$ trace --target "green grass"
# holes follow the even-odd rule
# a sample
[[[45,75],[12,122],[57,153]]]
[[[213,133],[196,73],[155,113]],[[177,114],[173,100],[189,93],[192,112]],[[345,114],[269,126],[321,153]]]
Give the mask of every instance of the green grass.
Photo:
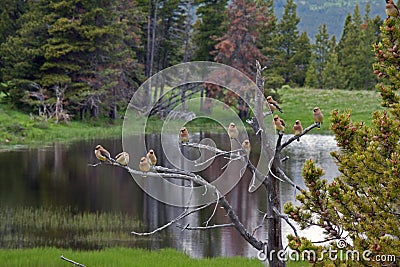
[[[379,94],[375,91],[358,91],[336,90],[326,90],[299,88],[297,89],[283,89],[278,91],[281,97],[281,106],[284,112],[284,114],[276,113],[286,121],[288,132],[291,131],[292,126],[297,119],[301,120],[303,127],[305,127],[313,123],[313,108],[317,106],[320,107],[325,118],[321,130],[313,130],[312,133],[330,134],[329,128],[330,124],[329,117],[334,109],[338,109],[339,111],[352,110],[352,121],[362,121],[369,125],[372,118],[372,113],[376,110],[383,109],[380,105],[380,99]]]
[[[0,147],[13,147],[13,145],[41,145],[56,142],[67,142],[85,139],[119,137],[121,135],[123,119],[112,121],[106,119],[94,121],[72,121],[68,124],[64,123],[56,124],[52,120],[46,121],[36,116],[30,116],[19,111],[9,109],[6,105],[0,103]],[[352,109],[352,120],[357,121],[363,121],[369,124],[372,112],[381,108],[379,94],[374,91],[321,90],[315,89],[297,88],[299,89],[283,89],[278,92],[281,96],[281,105],[285,114],[277,113],[287,122],[287,132],[290,133],[295,120],[300,119],[304,127],[309,125],[313,122],[312,115],[312,109],[316,106],[320,107],[325,116],[325,121],[320,131],[315,130],[311,133],[329,134],[329,119],[331,112],[335,109],[341,110]],[[199,118],[188,123],[191,132],[207,129],[211,129],[216,132],[224,130],[218,122],[225,126],[234,119],[238,117],[230,110],[225,110],[217,103],[210,114],[199,111],[199,97],[188,102],[189,109],[195,112]],[[131,115],[131,121],[126,129],[126,133],[139,132],[146,123],[146,132],[158,132],[163,126],[166,130],[177,132],[177,128],[183,125],[183,121],[170,121],[170,127],[165,127],[165,122],[152,118],[146,121],[144,117],[139,120]],[[269,115],[265,121],[272,120]],[[203,118],[210,117],[215,121]]]
[[[262,262],[256,259],[252,259],[240,257],[232,257],[228,258],[224,257],[199,259],[191,258],[183,253],[170,249],[166,249],[151,251],[140,249],[118,248],[108,248],[103,250],[91,251],[75,251],[68,249],[46,248],[35,248],[31,249],[0,250],[0,266],[14,267],[55,266],[71,266],[73,265],[60,259],[61,255],[76,262],[83,264],[88,267],[92,266],[101,267],[115,267],[153,266],[156,267],[162,266],[203,267],[212,266],[225,267],[257,266],[259,267],[264,266]],[[288,263],[288,267],[307,266],[309,265],[301,262]]]

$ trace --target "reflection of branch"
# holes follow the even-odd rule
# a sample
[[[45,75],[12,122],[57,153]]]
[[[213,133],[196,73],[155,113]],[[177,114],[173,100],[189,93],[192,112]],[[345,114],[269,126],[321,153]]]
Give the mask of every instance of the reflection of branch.
[[[67,258],[62,255],[59,257],[63,260],[73,264],[76,266],[83,267],[87,267],[84,265],[74,261]]]
[[[183,225],[179,224],[176,225],[177,227],[182,229],[183,230],[203,230],[212,229],[228,227],[232,227],[236,226],[232,223],[229,223],[225,224],[216,224],[208,226],[202,227],[201,226],[195,227],[190,227],[188,223],[186,226],[181,226]]]
[[[276,214],[278,216],[286,221],[288,225],[292,228],[294,233],[296,237],[299,237],[296,229],[293,224],[289,221],[288,216],[281,213],[280,213],[276,207],[273,207],[273,210]]]

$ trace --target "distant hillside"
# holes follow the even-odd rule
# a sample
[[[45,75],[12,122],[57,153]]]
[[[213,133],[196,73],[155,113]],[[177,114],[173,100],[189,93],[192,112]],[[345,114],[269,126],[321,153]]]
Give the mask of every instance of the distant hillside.
[[[358,2],[362,16],[364,16],[366,3],[369,2],[371,7],[370,17],[372,18],[379,15],[382,19],[386,17],[385,12],[385,1],[383,0],[376,1],[360,0],[327,0],[323,1],[319,0],[294,0],[297,6],[297,16],[301,18],[299,25],[300,32],[306,31],[311,39],[314,39],[315,34],[318,32],[318,26],[325,23],[327,26],[328,31],[330,35],[336,35],[338,41],[340,37],[341,37],[346,16],[350,13],[353,14],[354,8]],[[275,9],[275,13],[278,18],[282,16],[286,2],[286,0],[274,0]]]

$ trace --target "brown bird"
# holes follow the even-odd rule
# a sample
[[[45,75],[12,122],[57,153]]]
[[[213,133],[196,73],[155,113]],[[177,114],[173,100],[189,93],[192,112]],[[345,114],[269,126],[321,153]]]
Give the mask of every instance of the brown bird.
[[[303,129],[302,124],[301,126],[301,122],[300,120],[296,120],[296,121],[293,127],[293,131],[295,136],[296,136],[302,133]],[[300,138],[297,138],[298,143],[300,140]]]
[[[129,161],[129,154],[126,152],[122,152],[118,154],[115,157],[115,161],[121,165],[125,166],[128,165]]]
[[[233,139],[237,139],[239,134],[239,132],[235,124],[234,123],[230,123],[230,124],[228,128],[228,133],[229,137]]]
[[[275,128],[278,133],[279,134],[284,132],[285,128],[285,123],[283,119],[282,119],[278,117],[280,116],[276,115],[275,114],[274,119]]]
[[[247,139],[245,140],[244,140],[242,144],[242,148],[246,153],[248,157],[249,157],[251,150],[251,144],[249,140]]]
[[[147,159],[146,157],[143,157],[140,159],[139,168],[142,172],[148,172],[150,169],[150,164]]]
[[[393,17],[398,17],[399,15],[399,10],[395,3],[394,4],[393,0],[386,0],[386,6],[385,11],[388,17],[386,18]]]
[[[157,162],[157,159],[153,149],[150,149],[146,156],[147,156],[147,158],[151,165],[155,166]]]
[[[115,161],[111,158],[110,153],[110,152],[105,149],[100,145],[97,145],[94,152],[97,159],[104,162],[107,161],[112,162]]]
[[[323,118],[324,118],[322,113],[319,107],[315,107],[313,110],[314,114],[313,112],[314,122],[318,125],[318,129],[320,129],[321,125],[323,122]]]
[[[268,108],[270,109],[272,113],[276,110],[279,110],[282,114],[283,112],[279,105],[272,97],[273,96],[268,96],[267,99],[266,103],[265,103],[267,107]]]
[[[189,142],[189,134],[186,127],[182,127],[180,130],[179,134],[179,138],[181,143],[185,143]]]

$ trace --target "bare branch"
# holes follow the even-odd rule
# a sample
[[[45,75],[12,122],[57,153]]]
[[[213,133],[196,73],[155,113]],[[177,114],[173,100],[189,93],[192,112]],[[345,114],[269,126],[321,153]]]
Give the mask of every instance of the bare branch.
[[[216,224],[208,226],[202,227],[203,226],[194,227],[190,227],[189,224],[185,226],[183,226],[180,224],[175,225],[177,226],[177,227],[182,229],[183,230],[204,230],[220,228],[228,227],[232,227],[236,226],[232,223],[229,223],[225,224]]]
[[[205,224],[207,228],[208,224],[214,216],[216,212],[219,202],[220,194],[219,196],[219,191],[216,191],[217,196],[216,203],[214,207],[214,209],[211,215],[205,223]]]
[[[162,226],[157,228],[152,231],[148,232],[137,232],[133,231],[130,233],[140,236],[145,236],[152,235],[163,230],[171,225],[193,213],[197,212],[215,203],[215,201],[210,203],[209,203],[197,208],[190,211],[187,210],[189,209],[185,209],[182,213],[172,220]]]
[[[285,220],[288,225],[292,228],[294,233],[296,237],[299,237],[296,229],[293,224],[289,221],[288,216],[281,213],[279,211],[276,207],[273,207],[273,211],[277,214],[276,215]]]
[[[294,141],[306,134],[313,129],[318,127],[319,125],[318,123],[314,123],[306,128],[298,135],[293,136],[291,137],[282,144],[280,145],[280,149],[282,149],[289,145],[290,144]]]
[[[256,231],[262,227],[263,227],[264,222],[267,216],[267,213],[264,213],[264,215],[260,224],[256,226],[252,233],[252,235],[255,235]]]
[[[295,184],[284,172],[283,170],[279,168],[278,171],[283,179],[288,183],[298,190],[300,191],[304,190],[304,189]]]
[[[61,254],[60,259],[61,259],[68,262],[73,264],[73,265],[82,267],[86,267],[86,266],[80,263],[74,261],[67,258],[62,255]]]

